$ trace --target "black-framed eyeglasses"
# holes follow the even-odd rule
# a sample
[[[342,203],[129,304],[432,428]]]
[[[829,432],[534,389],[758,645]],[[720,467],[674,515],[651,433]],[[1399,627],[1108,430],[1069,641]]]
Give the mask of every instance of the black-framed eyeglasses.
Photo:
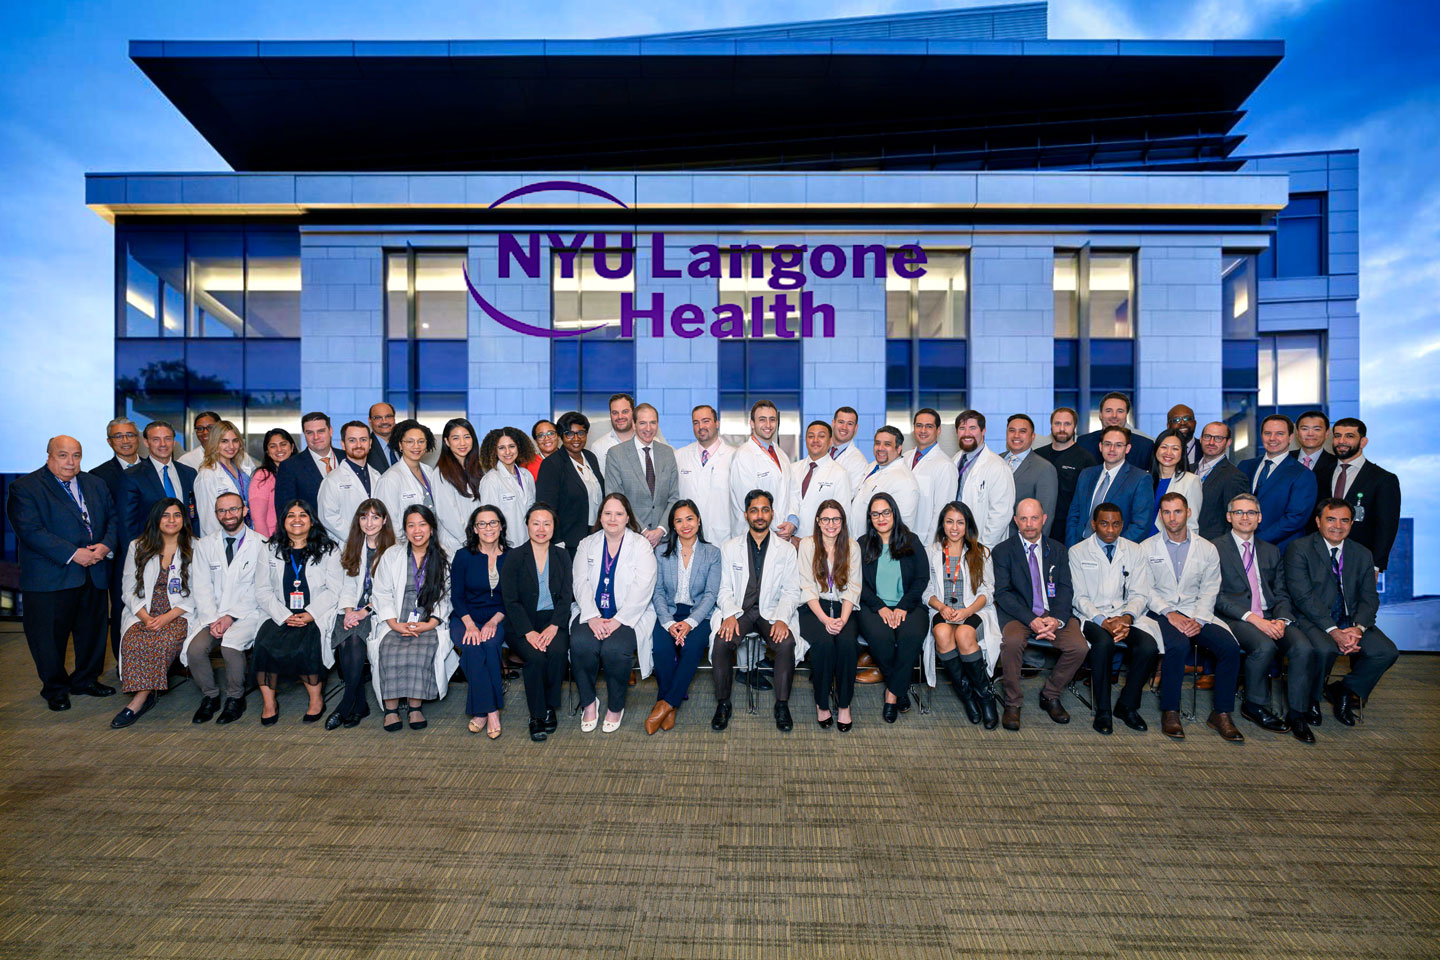
[[[1170,424],[1193,423],[1196,418],[1192,415],[1190,416],[1171,417],[1168,421]]]
[[[871,511],[869,515],[871,519],[881,519],[893,517],[893,512],[888,508],[877,511]]]

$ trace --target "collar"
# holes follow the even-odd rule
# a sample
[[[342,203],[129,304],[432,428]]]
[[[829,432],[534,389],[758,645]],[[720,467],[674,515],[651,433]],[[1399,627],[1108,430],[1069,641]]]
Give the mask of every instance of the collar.
[[[832,444],[832,458],[840,456],[848,451],[853,443],[853,438],[850,442]]]
[[[323,453],[317,451],[312,448],[306,447],[308,451],[318,466],[323,466],[323,458],[330,457],[332,461],[336,458],[331,451],[327,450]],[[343,457],[340,459],[349,459]]]
[[[775,446],[774,440],[770,441],[762,442],[759,438],[752,434],[750,439],[758,449],[768,457],[769,455],[769,449]]]
[[[138,463],[140,458],[138,455],[132,460],[128,460],[116,453],[114,457],[122,466],[127,467],[133,466]]]
[[[710,446],[700,444],[701,448],[712,455],[718,450],[723,443],[723,440],[718,433],[715,439]]]
[[[647,447],[651,448],[653,454],[654,448],[659,441],[658,435],[648,444],[644,443],[637,434],[631,438],[637,453],[643,453],[643,450]]]
[[[1191,543],[1187,525],[1186,531],[1186,535],[1184,539],[1177,541],[1172,538],[1168,531],[1164,531],[1164,540],[1168,548],[1174,548],[1182,546],[1187,546]]]
[[[1224,453],[1213,458],[1202,457],[1198,465],[1198,470],[1207,470],[1211,468],[1226,457]]]
[[[1032,546],[1038,546],[1043,548],[1043,536],[1034,541],[1030,541],[1021,534],[1020,539],[1023,549],[1027,549]]]
[[[886,469],[895,465],[900,460],[892,460],[884,464],[880,464],[878,461],[871,461],[872,468],[870,473],[882,472]]]
[[[1024,462],[1025,458],[1031,453],[1033,448],[1028,448],[1017,453],[1013,453],[1007,449],[1005,456],[1006,463],[1017,465]]]
[[[923,448],[917,447],[912,450],[912,454],[918,452],[921,459],[922,459],[938,446],[938,440]]]
[[[1303,447],[1297,448],[1295,454],[1297,459],[1303,459],[1308,456],[1313,459],[1317,459],[1325,453],[1325,449],[1323,445],[1314,451],[1306,451]]]
[[[1273,462],[1278,468],[1285,459],[1288,459],[1289,451],[1287,450],[1273,456],[1267,453],[1262,459]]]
[[[1347,465],[1351,470],[1356,472],[1363,467],[1367,461],[1362,451],[1348,461],[1338,461],[1337,465]],[[1355,474],[1347,471],[1347,478]]]
[[[1111,476],[1112,480],[1117,473],[1125,466],[1127,461],[1123,459],[1112,467],[1101,463],[1102,469],[1102,475],[1107,474]]]
[[[1339,544],[1333,544],[1325,538],[1323,534],[1320,534],[1320,543],[1324,553],[1328,558],[1331,550],[1339,547],[1343,556],[1343,550],[1346,540],[1342,540]]]
[[[1232,529],[1231,534],[1238,547],[1243,549],[1244,543],[1254,543],[1254,533],[1247,537]]]

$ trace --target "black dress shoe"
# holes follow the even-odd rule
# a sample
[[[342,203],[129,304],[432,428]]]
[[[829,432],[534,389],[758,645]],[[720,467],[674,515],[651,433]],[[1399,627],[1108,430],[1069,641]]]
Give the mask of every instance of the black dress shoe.
[[[1115,712],[1126,726],[1135,731],[1140,732],[1146,731],[1148,727],[1145,721],[1137,709],[1126,707],[1117,707]]]
[[[843,722],[836,720],[836,730],[843,733],[849,732],[853,727],[853,721],[849,723]]]
[[[1354,726],[1357,721],[1353,711],[1360,703],[1359,697],[1351,691],[1341,680],[1326,688],[1326,694],[1332,704],[1334,714],[1337,720],[1347,726]]]
[[[217,724],[227,724],[237,721],[243,714],[246,707],[246,699],[242,698],[227,698],[219,716],[216,721]]]
[[[1322,724],[1323,717],[1320,704],[1316,700],[1310,707],[1303,716],[1304,721],[1311,726],[1318,726]]]
[[[370,710],[368,704],[362,703],[360,709],[349,714],[344,719],[343,726],[348,729],[359,725],[362,720],[370,714]]]
[[[832,712],[831,716],[821,720],[817,719],[817,724],[823,729],[829,729],[834,723],[834,715]]]
[[[1288,732],[1290,727],[1287,722],[1264,706],[1254,705],[1247,701],[1242,704],[1240,713],[1243,718],[1266,730],[1273,732]]]
[[[792,731],[793,727],[793,721],[786,702],[777,702],[774,707],[774,715],[777,729],[781,732],[788,733]]]
[[[1070,716],[1063,706],[1059,698],[1053,699],[1045,698],[1042,693],[1039,697],[1039,705],[1056,724],[1067,724],[1070,720]]]
[[[773,684],[763,672],[757,669],[751,671],[735,670],[735,684],[746,684],[748,676],[748,685],[755,690],[768,690],[773,689]]]
[[[912,706],[912,702],[907,691],[899,695],[897,699],[897,706],[901,714],[908,712]]]
[[[111,722],[111,728],[116,729],[127,727],[135,722],[142,715],[150,710],[155,704],[157,697],[156,693],[152,691],[143,703],[138,711],[131,710],[128,706],[120,711]]]
[[[200,724],[209,722],[221,705],[219,696],[212,697],[203,696],[199,706],[192,718],[192,723]]]
[[[117,692],[115,688],[102,684],[97,681],[93,681],[83,686],[70,688],[72,695],[85,695],[95,697],[106,697],[114,695]]]
[[[1102,734],[1109,735],[1113,733],[1113,724],[1111,715],[1097,713],[1092,724],[1093,729]]]
[[[72,705],[68,695],[63,694],[55,697],[47,698],[48,708],[53,711],[62,711],[71,709]]]
[[[727,727],[732,715],[732,704],[728,701],[723,701],[718,703],[714,714],[711,721],[711,727],[715,732],[724,731]]]
[[[531,741],[542,742],[546,740],[548,735],[544,719],[532,719],[529,722],[529,733]]]
[[[1316,740],[1315,736],[1306,721],[1302,718],[1296,718],[1291,719],[1290,731],[1295,738],[1299,741],[1306,744],[1314,744]]]
[[[542,722],[547,734],[555,733],[558,727],[558,721],[556,712],[553,708],[547,710]]]
[[[338,706],[325,720],[324,729],[327,731],[332,731],[340,727],[346,721],[346,716],[342,714]]]
[[[897,721],[899,714],[898,704],[894,703],[884,703],[882,710],[882,718],[884,722],[892,724]]]

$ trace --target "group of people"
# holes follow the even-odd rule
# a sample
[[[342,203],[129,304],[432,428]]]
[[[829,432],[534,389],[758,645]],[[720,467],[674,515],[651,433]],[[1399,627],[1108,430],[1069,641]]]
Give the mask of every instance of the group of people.
[[[1088,661],[1096,731],[1110,735],[1114,718],[1141,732],[1140,695],[1158,669],[1162,733],[1181,740],[1180,690],[1196,647],[1213,657],[1213,706],[1206,723],[1228,742],[1244,741],[1232,715],[1244,665],[1242,719],[1313,744],[1323,701],[1348,725],[1398,653],[1377,625],[1377,582],[1397,533],[1401,497],[1396,477],[1365,458],[1365,423],[1314,412],[1262,421],[1263,456],[1232,464],[1229,428],[1177,405],[1153,440],[1130,429],[1128,397],[1105,396],[1098,430],[1078,436],[1075,410],[1055,409],[1044,447],[1029,415],[1008,417],[1003,455],[986,447],[986,416],[970,409],[955,417],[956,455],[940,450],[941,416],[927,407],[914,414],[910,444],[897,426],[880,426],[865,458],[852,407],[804,427],[805,456],[792,461],[777,443],[781,415],[765,400],[749,410],[750,436],[737,448],[720,439],[718,411],[705,404],[692,409],[693,443],[677,450],[660,439],[658,410],[621,393],[610,399],[610,431],[593,441],[582,413],[478,434],[466,418],[450,419],[439,435],[381,403],[335,432],[324,412],[302,416],[303,450],[283,428],[265,434],[258,464],[245,453],[242,431],[211,412],[195,418],[196,449],[178,458],[172,425],[116,418],[106,432],[115,457],[86,473],[74,438],[52,438],[44,467],[12,483],[8,509],[19,547],[26,636],[51,710],[69,709],[71,694],[114,695],[101,681],[108,622],[126,703],[110,724],[126,728],[153,706],[178,658],[201,694],[193,722],[233,723],[245,713],[248,684],[259,686],[263,726],[279,721],[278,684],[295,677],[309,694],[302,722],[352,728],[369,714],[368,678],[386,731],[426,727],[425,703],[443,697],[458,666],[465,674],[470,731],[500,737],[507,647],[520,666],[533,741],[554,734],[567,671],[579,690],[581,732],[619,730],[635,676],[657,676],[657,698],[643,724],[649,735],[673,728],[703,657],[710,657],[716,702],[711,729],[727,729],[736,680],[774,691],[774,723],[787,733],[796,664],[808,658],[818,726],[850,731],[856,680],[884,683],[882,719],[891,724],[907,711],[916,667],[932,687],[943,670],[971,724],[1019,730],[1026,647],[1053,648],[1058,657],[1037,702],[1053,722],[1068,723],[1063,694]],[[324,682],[337,664],[345,692],[325,718]],[[1286,677],[1284,713],[1270,709],[1270,674]],[[1350,658],[1350,673],[1326,683],[1340,654]],[[1123,661],[1128,675],[1112,705],[1111,684]],[[66,642],[74,635],[75,670],[65,670]],[[223,661],[224,698],[211,658]]]

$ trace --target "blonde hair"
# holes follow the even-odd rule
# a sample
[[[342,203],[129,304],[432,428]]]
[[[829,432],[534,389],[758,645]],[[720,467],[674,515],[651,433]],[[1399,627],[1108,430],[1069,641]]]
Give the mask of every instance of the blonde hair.
[[[227,420],[220,420],[211,425],[207,440],[204,446],[204,456],[201,464],[201,468],[215,466],[220,460],[219,444],[227,432],[233,432],[242,445],[234,461],[230,466],[237,471],[245,454],[244,445],[244,435],[233,423]]]

